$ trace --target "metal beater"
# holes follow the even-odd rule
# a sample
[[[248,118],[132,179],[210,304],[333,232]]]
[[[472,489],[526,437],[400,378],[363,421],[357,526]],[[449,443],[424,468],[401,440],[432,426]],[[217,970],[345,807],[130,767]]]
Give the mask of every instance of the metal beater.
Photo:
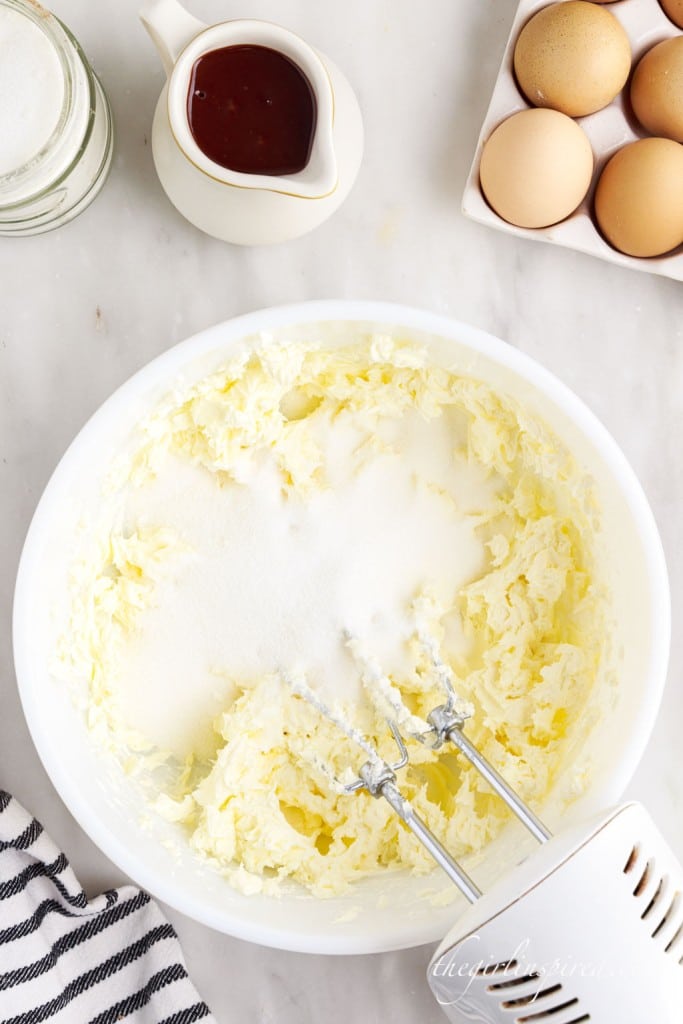
[[[386,800],[471,904],[438,947],[428,968],[428,983],[448,1018],[455,1024],[471,1021],[480,1024],[642,1024],[680,1024],[683,1007],[683,869],[646,812],[639,804],[625,804],[555,837],[463,732],[469,713],[454,689],[452,672],[425,629],[416,633],[446,698],[420,723],[402,703],[399,692],[373,661],[362,654],[354,637],[344,636],[363,675],[370,679],[395,717],[387,719],[400,756],[394,763],[386,762],[361,734],[329,709],[305,683],[283,676],[288,685],[351,738],[368,755],[355,781],[342,784],[325,765],[315,762],[338,792],[353,793],[365,789],[372,797]],[[426,825],[397,785],[397,772],[409,763],[401,730],[435,750],[450,742],[466,757],[541,845],[485,894]],[[473,941],[479,954],[472,958]]]

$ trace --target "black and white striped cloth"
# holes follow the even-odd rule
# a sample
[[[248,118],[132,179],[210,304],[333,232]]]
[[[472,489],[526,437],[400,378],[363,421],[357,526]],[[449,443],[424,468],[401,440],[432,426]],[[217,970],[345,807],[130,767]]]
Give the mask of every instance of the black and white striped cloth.
[[[36,821],[10,795],[0,790],[0,1021],[4,1024],[105,1024],[192,1024],[196,1021],[216,1024],[188,977],[180,947],[173,928],[147,894],[129,885],[111,890],[89,902],[66,859]]]

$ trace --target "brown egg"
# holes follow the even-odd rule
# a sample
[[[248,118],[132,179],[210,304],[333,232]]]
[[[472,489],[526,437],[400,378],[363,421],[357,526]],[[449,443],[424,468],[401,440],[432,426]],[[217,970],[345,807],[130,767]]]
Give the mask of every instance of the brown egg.
[[[659,0],[664,11],[674,24],[683,29],[683,0]]]
[[[521,30],[514,52],[514,68],[518,83],[523,93],[534,106],[553,108],[573,117],[580,117],[601,109],[610,103],[626,83],[631,68],[631,51],[627,33],[614,15],[603,7],[585,0],[567,0],[541,9]]]
[[[658,43],[644,55],[637,66],[632,80],[630,94],[633,110],[640,123],[651,134],[683,142],[683,35]]]
[[[563,220],[573,212],[582,201],[590,184],[593,168],[593,156],[590,144],[584,132],[571,118],[555,110],[529,109],[513,115],[497,127],[484,146],[480,166],[480,184],[487,201],[499,216],[510,223],[527,228],[545,227]]]
[[[599,225],[607,240],[619,251],[636,257],[650,257],[667,253],[683,243],[683,145],[667,139],[649,138],[629,144],[615,153],[605,166],[598,183],[595,198],[595,214]]]

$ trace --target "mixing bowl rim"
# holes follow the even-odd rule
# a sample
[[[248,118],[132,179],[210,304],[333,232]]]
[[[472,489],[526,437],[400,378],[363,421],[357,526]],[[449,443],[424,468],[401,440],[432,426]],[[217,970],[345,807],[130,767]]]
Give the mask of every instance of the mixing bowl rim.
[[[78,782],[64,771],[38,710],[39,686],[33,686],[34,672],[30,652],[31,579],[40,578],[36,557],[42,532],[49,527],[52,504],[59,498],[60,481],[102,420],[106,422],[118,406],[123,407],[196,357],[262,332],[326,322],[366,323],[396,330],[412,330],[457,343],[512,371],[549,399],[579,428],[611,469],[645,551],[653,601],[652,633],[646,678],[641,690],[638,725],[621,749],[610,778],[604,781],[600,795],[604,806],[618,801],[635,771],[650,736],[661,702],[668,664],[671,622],[670,596],[665,558],[654,516],[641,485],[626,458],[609,431],[576,394],[536,360],[488,332],[443,315],[395,303],[331,299],[298,303],[257,310],[210,326],[161,353],[121,384],[85,423],[62,456],[44,490],[30,523],[19,564],[14,598],[13,637],[15,668],[21,703],[40,760],[64,804],[92,841],[123,871],[159,899],[193,919],[238,938],[290,951],[336,954],[372,953],[410,947],[440,939],[428,925],[419,926],[409,920],[403,929],[384,934],[336,935],[333,928],[303,934],[278,927],[269,928],[184,894],[176,886],[158,879],[151,866],[126,847],[81,797]]]

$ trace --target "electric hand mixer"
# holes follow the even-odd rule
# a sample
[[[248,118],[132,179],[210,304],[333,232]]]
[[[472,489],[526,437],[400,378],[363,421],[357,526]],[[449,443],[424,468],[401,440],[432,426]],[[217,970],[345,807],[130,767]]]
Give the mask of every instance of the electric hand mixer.
[[[418,630],[418,637],[445,695],[444,703],[434,708],[421,729],[403,703],[399,692],[371,659],[363,657],[353,637],[345,636],[365,679],[371,681],[391,714],[389,725],[400,753],[397,762],[389,765],[358,731],[324,705],[306,684],[285,675],[286,684],[346,733],[368,755],[356,781],[344,785],[324,765],[316,764],[337,791],[349,793],[364,789],[374,798],[384,798],[471,904],[440,944],[428,967],[428,982],[439,1003],[453,1024],[585,1024],[679,1024],[683,1019],[683,869],[642,806],[628,803],[554,836],[465,735],[464,728],[469,713],[454,691],[451,671],[428,636]],[[435,749],[451,742],[481,774],[541,845],[484,895],[473,880],[443,846],[400,791],[396,775],[409,761],[401,730]]]

